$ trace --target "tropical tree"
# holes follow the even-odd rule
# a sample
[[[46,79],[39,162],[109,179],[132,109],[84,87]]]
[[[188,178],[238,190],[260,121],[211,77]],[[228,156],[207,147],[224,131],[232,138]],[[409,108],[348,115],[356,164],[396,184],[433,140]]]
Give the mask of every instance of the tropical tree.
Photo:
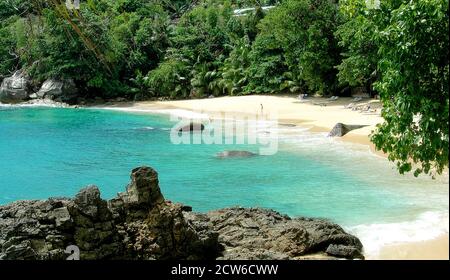
[[[295,82],[303,82],[310,91],[325,94],[333,93],[337,90],[336,71],[335,67],[340,61],[340,52],[334,34],[339,23],[337,3],[330,0],[286,0],[274,9],[270,10],[266,17],[259,24],[260,32],[253,47],[253,61],[250,71],[255,81],[249,89],[258,92],[267,90],[271,92],[278,90],[284,79],[284,72],[293,72]],[[270,79],[261,86],[261,79]]]
[[[389,24],[380,31],[378,54],[380,58],[378,65],[381,77],[374,87],[379,93],[384,106],[382,114],[385,121],[379,125],[372,138],[377,148],[389,154],[389,159],[396,162],[401,173],[415,169],[414,174],[435,172],[440,173],[448,166],[449,128],[449,18],[448,1],[442,0],[423,0],[419,1],[405,1],[390,13]]]

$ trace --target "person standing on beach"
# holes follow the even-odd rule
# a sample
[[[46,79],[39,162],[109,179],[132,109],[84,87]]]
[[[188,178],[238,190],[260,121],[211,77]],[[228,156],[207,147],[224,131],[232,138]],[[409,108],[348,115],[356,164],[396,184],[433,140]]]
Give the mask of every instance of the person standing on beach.
[[[260,104],[261,110],[261,115],[263,115],[263,104],[262,103]]]

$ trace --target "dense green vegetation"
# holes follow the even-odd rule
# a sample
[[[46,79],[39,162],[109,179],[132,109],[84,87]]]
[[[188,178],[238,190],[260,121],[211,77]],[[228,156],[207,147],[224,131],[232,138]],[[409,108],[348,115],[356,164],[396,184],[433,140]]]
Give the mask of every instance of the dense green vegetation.
[[[339,95],[355,87],[362,87],[373,96],[378,94],[384,106],[383,113],[384,121],[371,138],[378,148],[390,154],[390,159],[397,162],[401,173],[415,169],[415,174],[441,171],[448,165],[449,49],[448,25],[449,24],[448,0],[386,0],[376,1],[354,0],[177,0],[81,0],[81,10],[68,10],[62,0],[0,0],[0,79],[19,69],[25,70],[38,85],[48,78],[72,78],[86,96],[109,98],[120,96],[132,99],[142,99],[160,97],[179,98],[288,92],[327,95]],[[244,14],[237,15],[235,9],[255,8]],[[277,7],[267,10],[261,8],[273,5]]]

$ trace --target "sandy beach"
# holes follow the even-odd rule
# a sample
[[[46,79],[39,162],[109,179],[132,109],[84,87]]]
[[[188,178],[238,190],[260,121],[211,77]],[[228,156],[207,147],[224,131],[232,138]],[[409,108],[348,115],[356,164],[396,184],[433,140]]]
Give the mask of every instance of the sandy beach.
[[[166,109],[180,109],[203,113],[213,116],[219,116],[218,113],[233,113],[247,115],[266,114],[276,114],[280,123],[288,123],[308,127],[313,131],[329,131],[339,122],[349,125],[365,125],[365,127],[351,131],[340,139],[370,146],[373,151],[380,155],[384,154],[375,150],[373,145],[370,141],[369,136],[376,126],[384,120],[380,117],[381,106],[378,100],[364,99],[356,103],[362,107],[369,105],[371,109],[365,112],[345,108],[348,104],[355,103],[352,98],[340,98],[335,101],[323,98],[311,98],[303,100],[290,96],[272,96],[250,95],[252,96],[225,97],[206,99],[171,101],[149,101],[130,103],[122,103],[107,105],[107,107],[121,108],[126,110],[147,111]],[[410,243],[395,244],[384,247],[378,256],[370,257],[375,259],[449,259],[449,233],[432,240]]]
[[[377,259],[392,260],[400,260],[398,259],[407,260],[449,260],[449,234],[444,235],[432,240],[412,243],[403,243],[390,245],[383,248],[382,249]]]
[[[341,122],[345,124],[362,124],[368,126],[348,133],[348,138],[363,136],[360,140],[367,137],[374,128],[376,124],[382,122],[380,111],[371,113],[367,112],[354,111],[343,107],[353,102],[351,98],[341,98],[335,101],[331,101],[324,98],[312,98],[305,100],[300,100],[291,96],[272,96],[250,95],[251,96],[225,97],[206,99],[186,100],[174,101],[140,102],[134,104],[133,107],[140,108],[170,107],[214,114],[218,112],[223,113],[242,113],[251,115],[255,115],[261,113],[261,104],[263,107],[263,114],[276,114],[280,122],[289,123],[293,123],[308,126],[313,126],[316,130],[329,131],[337,122]],[[379,101],[367,99],[356,102],[363,105],[370,102],[374,108]],[[339,115],[339,121],[335,118]]]

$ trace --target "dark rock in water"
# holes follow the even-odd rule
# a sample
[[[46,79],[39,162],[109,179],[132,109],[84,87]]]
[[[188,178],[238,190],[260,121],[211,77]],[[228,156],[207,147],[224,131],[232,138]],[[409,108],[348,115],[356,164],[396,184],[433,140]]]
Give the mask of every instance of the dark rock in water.
[[[191,221],[197,231],[210,227],[219,233],[219,242],[225,247],[220,258],[228,260],[235,259],[258,259],[296,259],[309,254],[324,253],[329,247],[337,246],[344,249],[331,251],[326,253],[341,258],[361,258],[362,244],[356,237],[348,234],[338,225],[322,219],[311,219],[301,218],[293,219],[270,210],[255,208],[230,208],[210,212],[206,214],[185,213],[186,218]]]
[[[349,132],[353,130],[365,127],[366,125],[346,125],[341,123],[337,123],[333,128],[328,135],[330,137],[341,137],[345,135]]]
[[[246,151],[238,151],[233,150],[231,151],[226,151],[220,152],[216,154],[216,157],[221,158],[246,158],[251,157],[259,155],[257,154],[252,152]]]
[[[202,131],[206,128],[205,127],[202,123],[197,123],[191,122],[190,124],[183,126],[179,128],[178,127],[178,132],[195,132]]]
[[[66,248],[75,245],[80,249],[80,259],[85,260],[99,259],[160,260],[175,260],[251,259],[300,259],[318,253],[328,258],[363,258],[361,253],[362,245],[357,238],[344,232],[342,228],[337,225],[322,219],[293,219],[273,211],[254,208],[231,208],[214,211],[204,214],[191,212],[191,207],[173,203],[165,200],[159,189],[157,172],[148,166],[132,170],[131,181],[125,192],[108,201],[101,199],[99,189],[95,186],[89,186],[81,190],[74,199],[64,198],[53,198],[41,201],[21,201],[0,207],[0,259],[62,260],[67,258]]]
[[[78,90],[73,80],[71,79],[64,80],[48,79],[43,84],[40,89],[35,95],[36,98],[44,98],[53,100],[59,102],[71,104],[75,104],[77,102],[78,94]]]
[[[26,75],[20,71],[16,71],[13,76],[5,78],[1,84],[0,91],[0,102],[5,103],[19,103],[25,101],[29,99],[30,89],[30,81]]]

